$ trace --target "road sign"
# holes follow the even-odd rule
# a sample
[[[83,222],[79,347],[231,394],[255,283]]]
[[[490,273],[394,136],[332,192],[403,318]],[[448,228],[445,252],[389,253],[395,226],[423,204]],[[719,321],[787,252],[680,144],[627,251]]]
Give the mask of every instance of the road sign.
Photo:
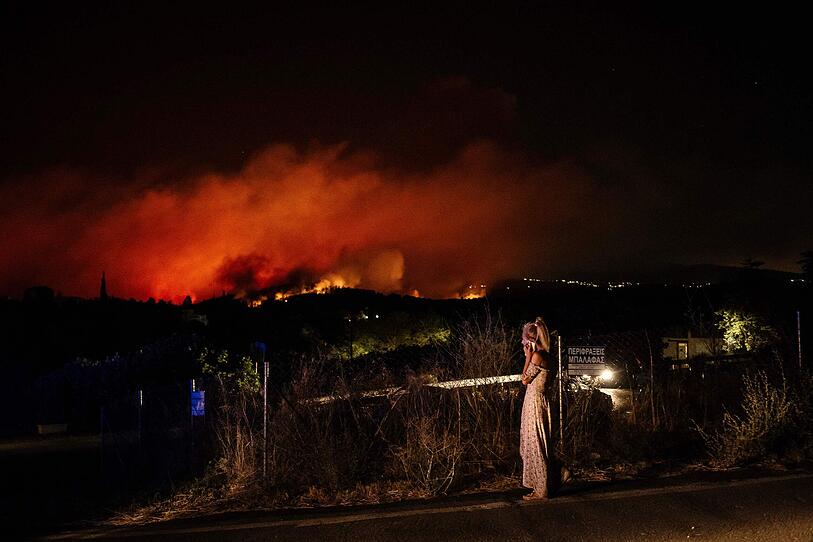
[[[583,346],[568,346],[566,350],[567,362],[567,371],[569,376],[580,376],[584,375],[593,376],[599,376],[606,369],[605,356],[605,346],[585,345]]]
[[[205,391],[201,390],[191,391],[191,416],[205,416]]]

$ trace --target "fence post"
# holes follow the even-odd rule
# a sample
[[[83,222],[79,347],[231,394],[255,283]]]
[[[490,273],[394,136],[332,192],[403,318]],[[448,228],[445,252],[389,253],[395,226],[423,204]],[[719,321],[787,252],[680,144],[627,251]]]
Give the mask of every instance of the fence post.
[[[654,401],[654,365],[653,354],[650,339],[648,334],[648,330],[644,329],[649,354],[650,370],[650,381],[649,385],[650,389],[650,398],[651,408],[652,426],[653,430],[657,426],[656,409]]]
[[[103,405],[100,408],[100,419],[99,417],[100,425],[100,473],[104,479],[104,455],[105,451],[104,444],[104,433],[105,413],[105,409]]]
[[[801,337],[800,314],[800,310],[797,310],[797,341],[798,357],[798,361],[799,369],[802,370],[802,360],[801,341]]]
[[[268,403],[267,398],[269,365],[269,361],[265,361],[265,352],[263,349],[263,365],[264,369],[263,376],[263,390],[262,394],[263,398],[263,465],[262,469],[263,483],[267,483],[267,411]]]
[[[562,337],[558,335],[557,340],[558,370],[558,376],[559,414],[559,445],[561,450],[563,446],[564,437],[563,428],[564,409],[563,396],[563,380],[564,376],[562,373],[563,368],[562,359]]]
[[[137,392],[137,398],[138,402],[137,411],[137,419],[138,441],[139,452],[142,453],[142,418],[143,396],[143,389],[139,388]]]

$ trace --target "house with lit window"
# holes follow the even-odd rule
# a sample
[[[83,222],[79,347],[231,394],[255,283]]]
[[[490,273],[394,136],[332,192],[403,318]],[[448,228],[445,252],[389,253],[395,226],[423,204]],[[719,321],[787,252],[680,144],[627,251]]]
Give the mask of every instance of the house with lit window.
[[[663,358],[670,366],[673,370],[689,368],[689,361],[695,358],[712,358],[719,355],[721,339],[713,337],[693,337],[690,330],[685,337],[662,337],[663,351]]]

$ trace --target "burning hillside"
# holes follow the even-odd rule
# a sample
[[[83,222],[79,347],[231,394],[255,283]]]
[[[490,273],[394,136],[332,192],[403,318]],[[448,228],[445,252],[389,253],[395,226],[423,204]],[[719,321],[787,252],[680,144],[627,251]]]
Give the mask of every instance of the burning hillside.
[[[422,174],[406,173],[382,166],[369,154],[348,152],[342,145],[300,152],[287,145],[272,146],[257,154],[236,174],[215,173],[164,183],[135,182],[124,187],[57,170],[32,180],[42,188],[4,190],[3,230],[7,242],[0,282],[10,292],[35,283],[46,283],[67,294],[93,295],[101,271],[106,269],[111,293],[121,297],[180,299],[189,294],[199,299],[225,290],[239,295],[266,290],[320,291],[331,287],[361,287],[384,292],[421,293],[428,296],[456,296],[475,277],[483,284],[537,263],[547,247],[556,246],[552,236],[544,236],[568,216],[565,211],[585,185],[583,177],[560,168],[538,169],[486,142],[467,147],[451,161]],[[556,192],[558,205],[541,208],[540,194]]]

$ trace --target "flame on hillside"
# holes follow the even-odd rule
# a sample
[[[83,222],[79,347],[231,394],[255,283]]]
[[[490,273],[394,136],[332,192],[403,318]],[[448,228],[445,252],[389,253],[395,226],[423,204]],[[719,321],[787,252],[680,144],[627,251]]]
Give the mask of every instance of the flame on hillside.
[[[0,284],[6,292],[20,292],[32,284],[47,284],[68,295],[96,295],[102,269],[107,273],[109,293],[118,297],[169,299],[180,302],[185,296],[203,300],[225,291],[250,300],[262,295],[277,297],[349,287],[432,297],[476,297],[485,294],[480,288],[459,292],[467,277],[476,274],[487,284],[536,264],[555,235],[542,235],[568,218],[567,210],[583,195],[584,177],[566,168],[529,166],[523,159],[486,142],[468,146],[450,162],[418,175],[379,166],[369,153],[349,154],[343,145],[301,152],[282,144],[261,151],[236,174],[213,173],[158,185],[152,179],[121,185],[58,170],[35,179],[37,190],[20,190],[20,183],[0,186],[0,196],[6,204],[0,214],[3,239],[7,240],[0,267]],[[529,222],[528,186],[540,193],[556,193],[556,203]]]

